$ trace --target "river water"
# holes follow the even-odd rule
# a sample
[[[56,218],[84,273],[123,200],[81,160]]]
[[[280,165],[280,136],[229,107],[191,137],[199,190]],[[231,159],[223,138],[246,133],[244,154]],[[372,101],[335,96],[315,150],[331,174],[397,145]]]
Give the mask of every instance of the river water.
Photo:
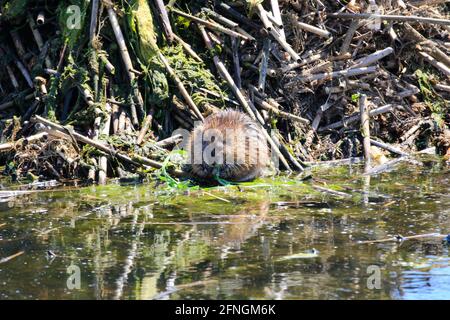
[[[450,171],[439,160],[430,159],[422,166],[403,164],[390,171],[367,178],[363,177],[360,166],[312,169],[312,179],[304,179],[306,175],[267,179],[244,185],[180,191],[167,190],[153,184],[93,186],[84,188],[64,187],[13,194],[4,191],[24,190],[24,186],[2,182],[0,196],[0,299],[450,299],[450,259],[448,247],[442,240],[450,231]],[[398,235],[403,241],[389,241]],[[413,238],[424,234],[434,234],[424,237]]]

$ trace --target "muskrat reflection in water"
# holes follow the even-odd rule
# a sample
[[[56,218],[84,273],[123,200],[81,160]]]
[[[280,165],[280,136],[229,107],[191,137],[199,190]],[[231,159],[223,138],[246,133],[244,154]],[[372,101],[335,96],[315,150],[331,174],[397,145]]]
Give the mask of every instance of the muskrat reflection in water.
[[[234,182],[241,182],[250,181],[262,175],[265,168],[269,165],[270,161],[269,150],[266,139],[259,125],[254,122],[250,117],[240,112],[232,110],[227,110],[216,113],[210,116],[201,124],[194,128],[190,136],[187,147],[189,157],[188,164],[186,164],[185,169],[193,178],[202,182],[213,183],[219,179]]]

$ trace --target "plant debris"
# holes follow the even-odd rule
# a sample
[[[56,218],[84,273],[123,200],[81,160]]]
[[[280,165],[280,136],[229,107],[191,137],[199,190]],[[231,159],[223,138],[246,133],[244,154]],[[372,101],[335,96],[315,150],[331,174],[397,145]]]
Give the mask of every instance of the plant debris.
[[[336,161],[344,163],[363,156],[369,166],[388,155],[405,157],[430,147],[450,162],[450,4],[446,1],[392,1],[388,0],[348,1],[290,1],[286,0],[210,1],[126,1],[92,0],[42,1],[10,0],[0,2],[0,163],[4,167],[3,173],[17,180],[58,180],[77,179],[105,184],[108,178],[124,178],[139,175],[151,175],[175,186],[181,176],[182,154],[172,151],[182,140],[172,134],[179,128],[191,130],[196,122],[223,108],[238,108],[263,126],[272,151],[280,158],[280,170],[301,171],[307,166]]]

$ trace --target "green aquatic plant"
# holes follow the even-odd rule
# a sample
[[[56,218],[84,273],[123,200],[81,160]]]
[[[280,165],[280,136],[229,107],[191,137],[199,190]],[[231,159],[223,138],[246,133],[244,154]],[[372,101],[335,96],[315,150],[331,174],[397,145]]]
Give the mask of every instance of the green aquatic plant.
[[[129,2],[129,7],[126,13],[129,31],[130,31],[128,35],[130,39],[131,43],[134,47],[137,55],[143,64],[145,64],[155,56],[159,49],[157,43],[157,33],[152,12],[148,3],[146,0],[133,0]]]
[[[445,100],[440,96],[436,93],[430,82],[430,74],[419,69],[415,73],[419,86],[420,91],[423,97],[425,103],[430,110],[433,118],[441,128],[444,124],[444,120],[445,116],[449,111],[449,107]]]
[[[185,157],[185,151],[181,150],[174,150],[167,156],[162,165],[161,169],[158,170],[158,179],[166,183],[169,189],[181,191],[179,190],[187,190],[192,188],[193,186],[190,180],[184,180],[184,181],[174,178],[170,175],[168,171],[170,167],[173,167],[172,159],[176,156]]]
[[[213,99],[205,97],[205,94],[199,89],[207,89],[222,97],[228,95],[223,91],[224,86],[222,82],[218,82],[216,78],[208,68],[203,63],[196,60],[185,53],[181,45],[176,45],[172,46],[166,46],[161,49],[162,54],[167,58],[171,66],[184,85],[191,90],[191,95],[195,103],[201,106],[205,103],[214,103],[220,101],[219,99]]]
[[[26,10],[29,0],[13,0],[11,1],[6,1],[1,7],[2,16],[0,17],[5,19],[7,20],[12,19],[14,19],[23,16],[23,14]]]

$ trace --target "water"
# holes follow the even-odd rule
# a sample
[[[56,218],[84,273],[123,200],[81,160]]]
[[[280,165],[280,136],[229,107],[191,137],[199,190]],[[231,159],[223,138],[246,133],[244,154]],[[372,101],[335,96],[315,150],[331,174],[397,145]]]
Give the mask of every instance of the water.
[[[265,180],[241,186],[173,193],[151,185],[74,188],[58,188],[7,198],[0,198],[0,260],[18,253],[22,254],[0,263],[0,299],[330,299],[450,299],[450,260],[448,247],[442,243],[442,237],[419,238],[401,242],[357,243],[361,241],[386,239],[399,234],[405,237],[421,234],[436,233],[446,235],[450,233],[450,171],[437,160],[430,160],[422,167],[403,165],[391,172],[378,175],[365,182],[360,167],[313,170],[314,181],[290,177]],[[346,193],[351,196],[343,197],[311,189],[312,184]],[[18,188],[10,185],[7,190]]]

